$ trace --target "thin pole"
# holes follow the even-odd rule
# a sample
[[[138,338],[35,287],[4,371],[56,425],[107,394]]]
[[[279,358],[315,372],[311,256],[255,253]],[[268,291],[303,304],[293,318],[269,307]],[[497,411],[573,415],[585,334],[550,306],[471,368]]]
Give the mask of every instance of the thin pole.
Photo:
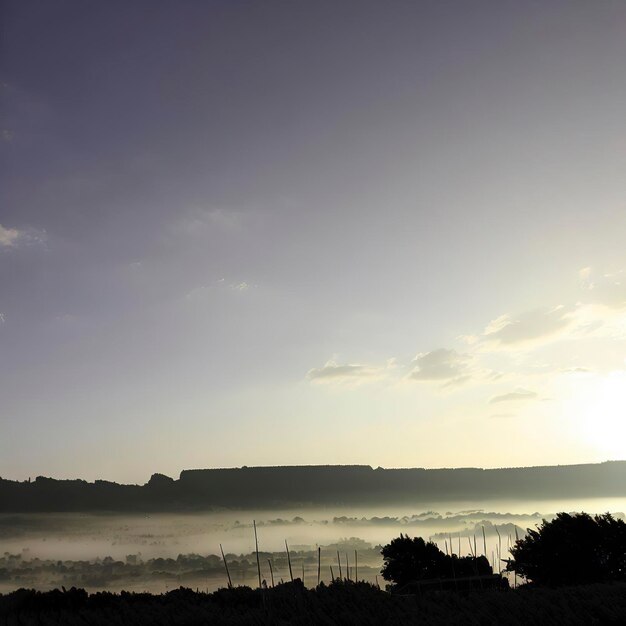
[[[255,537],[255,544],[256,556],[258,575],[259,588],[263,587],[262,586],[261,579],[261,574],[259,557],[258,544],[256,525],[255,520],[253,520],[254,533]]]
[[[483,525],[482,527],[483,540],[484,548],[484,554],[487,559],[487,551],[486,540],[485,529]]]
[[[272,564],[270,559],[268,559],[268,562],[270,571],[272,588],[274,588],[274,580]]]
[[[318,546],[318,560],[317,579],[317,585],[318,587],[320,583],[321,567],[321,547]]]
[[[289,551],[287,542],[285,539],[285,543],[288,561],[290,577],[292,583],[293,581],[293,577],[292,568],[291,564]]]
[[[340,557],[339,552],[337,549],[337,554],[339,570],[339,578],[341,581],[342,577],[342,573]]]
[[[228,587],[232,589],[232,582],[229,571],[227,563],[222,546],[222,544],[220,544],[220,548],[222,556],[226,571],[228,579]]]
[[[302,582],[304,586],[305,578],[305,572],[304,557],[302,560]]]
[[[333,569],[331,564],[329,567],[330,569],[331,577],[331,581],[332,583],[335,579]]]
[[[452,551],[452,537],[450,537],[450,553],[451,551],[450,558],[451,568],[455,586],[455,590],[458,590],[458,586],[456,578],[456,574],[454,564],[454,557]]]
[[[517,542],[519,541],[519,536],[517,528],[517,526],[515,526],[515,535],[516,541],[515,546],[517,546]],[[514,570],[514,588],[517,588],[517,572],[518,571]]]
[[[357,550],[355,550],[355,582],[358,582],[358,557]]]
[[[348,554],[346,551],[346,572],[347,580],[350,580],[350,570],[349,565]]]
[[[501,536],[496,524],[494,527],[498,536],[497,560],[497,565],[498,573],[502,572],[501,571]]]

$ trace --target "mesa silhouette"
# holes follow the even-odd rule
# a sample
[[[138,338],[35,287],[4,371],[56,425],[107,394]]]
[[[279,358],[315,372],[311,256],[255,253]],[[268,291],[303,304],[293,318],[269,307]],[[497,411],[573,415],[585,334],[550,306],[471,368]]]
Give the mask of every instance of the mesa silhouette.
[[[39,476],[33,481],[13,481],[0,478],[0,512],[135,511],[163,511],[205,510],[217,507],[242,508],[252,507],[269,508],[300,506],[362,505],[401,503],[406,504],[459,500],[582,498],[587,497],[626,497],[626,461],[611,461],[597,464],[491,469],[470,468],[450,469],[387,469],[356,465],[253,467],[183,470],[178,480],[157,473],[144,485],[129,485],[101,480],[92,483],[82,480],[60,480]]]

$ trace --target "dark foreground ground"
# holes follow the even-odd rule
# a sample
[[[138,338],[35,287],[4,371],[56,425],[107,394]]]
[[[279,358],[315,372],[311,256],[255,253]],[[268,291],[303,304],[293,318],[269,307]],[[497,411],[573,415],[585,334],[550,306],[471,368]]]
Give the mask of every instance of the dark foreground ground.
[[[100,593],[89,595],[83,590],[40,592],[22,589],[0,597],[0,626],[57,625],[112,625],[119,624],[140,625],[277,624],[315,625],[334,624],[368,624],[481,625],[499,625],[548,626],[553,624],[626,625],[626,584],[611,584],[553,589],[525,589],[478,592],[463,596],[448,592],[433,592],[422,597],[392,596],[366,583],[337,583],[314,590],[306,590],[297,581],[267,590],[254,590],[244,587],[207,594],[181,588],[163,595],[125,593],[118,594]]]

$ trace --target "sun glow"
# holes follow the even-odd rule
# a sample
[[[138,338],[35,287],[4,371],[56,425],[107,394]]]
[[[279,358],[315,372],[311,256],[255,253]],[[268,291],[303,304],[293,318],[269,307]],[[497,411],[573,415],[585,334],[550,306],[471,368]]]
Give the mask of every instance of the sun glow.
[[[611,459],[626,459],[626,371],[615,371],[597,379],[584,393],[575,398],[577,405],[571,408],[580,416],[582,434],[586,442]]]

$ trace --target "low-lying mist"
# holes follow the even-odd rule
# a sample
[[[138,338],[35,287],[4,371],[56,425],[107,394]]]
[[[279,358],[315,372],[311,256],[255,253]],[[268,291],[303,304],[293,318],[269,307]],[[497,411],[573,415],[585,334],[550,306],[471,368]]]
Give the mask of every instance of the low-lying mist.
[[[269,560],[273,562],[275,581],[289,577],[285,548],[285,540],[291,550],[293,577],[301,577],[304,564],[306,583],[317,583],[317,548],[321,547],[322,561],[321,579],[329,580],[331,566],[338,570],[337,550],[346,574],[356,551],[359,562],[359,578],[375,582],[381,565],[380,547],[401,533],[432,539],[443,549],[464,555],[476,548],[498,568],[515,538],[559,510],[620,513],[626,506],[626,499],[580,501],[490,502],[490,510],[482,510],[471,502],[452,502],[419,511],[402,506],[379,508],[314,508],[295,510],[217,510],[205,513],[128,515],[114,514],[5,514],[0,516],[0,592],[20,587],[49,588],[56,586],[80,586],[90,589],[129,589],[159,592],[182,585],[212,590],[226,584],[224,565],[220,555],[220,543],[224,548],[234,584],[258,584],[252,520],[256,520],[263,578],[270,582]]]

